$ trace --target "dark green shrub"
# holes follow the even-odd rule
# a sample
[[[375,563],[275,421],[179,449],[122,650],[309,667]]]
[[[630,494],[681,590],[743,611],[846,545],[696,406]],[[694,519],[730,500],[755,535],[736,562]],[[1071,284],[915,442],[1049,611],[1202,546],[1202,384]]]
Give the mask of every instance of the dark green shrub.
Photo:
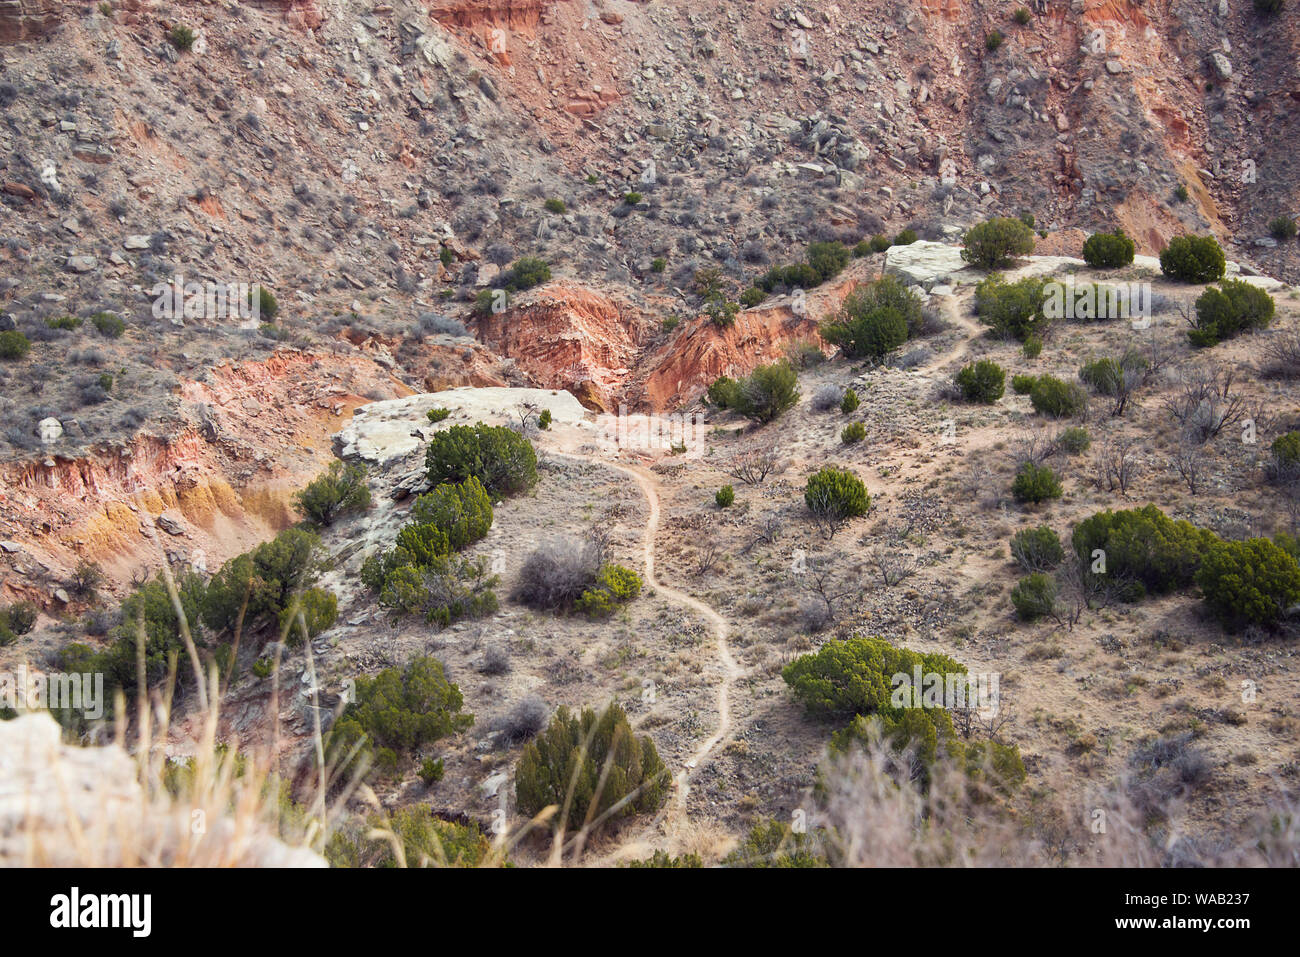
[[[288,644],[295,646],[303,641],[302,622],[306,624],[308,638],[313,638],[333,626],[337,618],[337,596],[329,590],[317,587],[307,589],[281,613],[280,624],[281,632],[287,632]],[[297,617],[300,611],[302,615],[302,621]]]
[[[186,652],[181,632],[181,622],[161,573],[158,577],[137,587],[121,604],[122,622],[111,634],[114,643],[104,653],[82,667],[64,667],[64,670],[103,671],[107,686],[132,691],[137,686],[137,631],[139,622],[143,620],[145,635],[145,676],[147,684],[154,685],[167,675],[171,655],[184,660]],[[188,627],[197,645],[204,643],[199,621],[206,594],[203,579],[196,573],[188,573],[175,578],[177,596]]]
[[[1180,202],[1186,202],[1190,199],[1190,194],[1186,186],[1181,183],[1174,191],[1175,198]]]
[[[793,869],[826,868],[831,866],[824,844],[819,838],[816,829],[811,833],[801,833],[794,830],[789,822],[775,819],[766,819],[754,825],[743,842],[722,861],[725,866],[739,868],[770,868]]]
[[[870,497],[862,481],[850,471],[826,466],[808,479],[805,489],[805,502],[815,521],[831,536],[852,519],[866,514],[870,507]]]
[[[1114,396],[1122,386],[1124,381],[1124,373],[1117,361],[1109,357],[1104,357],[1087,363],[1080,367],[1078,375],[1081,381],[1088,385],[1095,391],[1103,395]]]
[[[1217,287],[1208,287],[1195,302],[1196,322],[1188,332],[1189,341],[1195,347],[1208,347],[1234,337],[1243,332],[1266,328],[1274,317],[1275,305],[1273,298],[1265,291],[1243,280],[1223,279]]]
[[[1271,236],[1279,242],[1284,242],[1295,238],[1297,234],[1297,224],[1293,218],[1286,216],[1279,216],[1269,221],[1269,231]]]
[[[448,557],[453,551],[448,531],[430,523],[410,522],[399,529],[395,539],[394,560],[392,568],[402,564],[410,564],[421,568],[433,565],[437,559]],[[396,557],[400,557],[402,561],[395,561]]]
[[[552,424],[553,418],[550,409],[543,409],[539,415],[538,420],[538,428],[543,431],[548,431]]]
[[[1135,253],[1135,243],[1121,230],[1117,230],[1113,233],[1093,233],[1083,244],[1083,258],[1091,268],[1115,268],[1132,264]]]
[[[708,400],[720,409],[735,409],[739,401],[740,383],[733,379],[723,376],[714,381],[707,389]]]
[[[1009,795],[1019,788],[1027,778],[1027,771],[1018,747],[991,740],[976,740],[961,742],[966,778],[974,785],[986,784],[1005,795]]]
[[[952,739],[951,717],[945,707],[919,706],[913,695],[921,695],[923,688],[900,688],[894,676],[905,675],[910,680],[917,671],[926,676],[935,675],[946,684],[947,677],[967,674],[965,666],[940,653],[922,653],[894,647],[882,638],[857,636],[843,641],[830,641],[814,654],[803,655],[782,669],[782,677],[795,697],[812,716],[827,719],[880,717],[885,723],[889,737],[900,724],[912,731],[907,737],[933,742]],[[865,724],[856,722],[832,740],[832,750],[842,751],[865,730]],[[927,764],[934,759],[934,749],[921,746]]]
[[[888,250],[892,244],[888,238],[880,234],[876,234],[870,241],[870,245],[872,253],[879,253]]]
[[[1013,589],[1011,596],[1017,615],[1022,621],[1031,622],[1054,613],[1056,605],[1057,590],[1055,581],[1051,576],[1041,573],[1033,573],[1021,579]]]
[[[7,360],[17,360],[26,357],[30,350],[30,342],[24,334],[17,330],[0,331],[0,359]]]
[[[651,270],[655,273],[662,273],[666,270],[667,260],[661,257],[656,257],[651,264]]]
[[[251,551],[226,562],[211,580],[202,601],[203,622],[215,633],[233,631],[238,624],[245,632],[280,620],[282,613],[289,607],[294,594],[307,588],[313,583],[319,571],[318,553],[320,542],[315,534],[300,528],[289,528]]]
[[[910,228],[905,229],[898,233],[893,242],[893,245],[900,246],[910,245],[916,242],[919,238],[916,232]]]
[[[261,321],[270,323],[275,321],[280,310],[278,301],[272,292],[264,286],[258,284],[258,309],[257,316]]]
[[[1034,231],[1018,218],[1001,217],[988,220],[969,229],[963,237],[962,259],[985,270],[991,270],[1008,266],[1018,257],[1032,253],[1034,249]]]
[[[1028,8],[1023,6],[1015,9],[1012,16],[1015,23],[1022,26],[1029,24],[1032,18],[1032,14]]]
[[[1012,489],[1013,496],[1018,502],[1039,503],[1046,500],[1060,498],[1063,493],[1061,483],[1051,468],[1026,461],[1020,467],[1013,482]]]
[[[721,329],[726,329],[734,325],[735,318],[739,311],[739,305],[720,296],[708,299],[704,305],[704,313],[715,326]]]
[[[30,601],[20,601],[8,606],[0,606],[0,646],[11,644],[19,637],[30,632],[34,626],[39,613],[38,607]]]
[[[755,286],[751,286],[742,292],[740,298],[741,305],[747,308],[752,308],[760,304],[767,298],[767,294],[762,290]]]
[[[1080,414],[1087,408],[1087,395],[1081,387],[1074,383],[1068,383],[1048,374],[1037,378],[1030,392],[1030,400],[1036,412],[1054,418],[1065,418]]]
[[[797,387],[798,373],[787,363],[783,361],[757,368],[745,379],[737,384],[737,393],[733,408],[743,416],[761,424],[773,421],[796,404],[800,395]]]
[[[418,775],[421,781],[427,788],[443,779],[445,772],[445,767],[442,759],[425,758],[419,768]]]
[[[624,197],[624,202],[628,205],[634,206],[642,202],[643,196],[638,192],[627,192]]]
[[[975,293],[976,314],[982,323],[990,327],[994,334],[1002,338],[1014,338],[1024,342],[1034,335],[1040,335],[1049,323],[1043,312],[1045,282],[1041,278],[1027,277],[1011,284],[1005,282],[1000,275],[995,274],[978,283]]]
[[[1275,544],[1293,558],[1300,562],[1300,535],[1293,535],[1285,532],[1281,532],[1274,536],[1273,540]]]
[[[1024,357],[1031,360],[1038,358],[1042,351],[1044,343],[1041,337],[1031,332],[1024,340],[1022,348],[1022,353]]]
[[[809,245],[807,252],[807,261],[810,266],[817,271],[820,281],[824,282],[838,275],[847,265],[851,257],[850,250],[841,243],[834,241],[830,242],[814,242]]]
[[[785,266],[775,266],[754,281],[755,286],[769,293],[780,287],[811,289],[821,283],[820,273],[808,263],[798,263]]]
[[[1280,12],[1284,6],[1284,0],[1254,0],[1254,8],[1256,12],[1262,15],[1274,15]]]
[[[1037,380],[1036,376],[1021,374],[1013,376],[1011,382],[1013,392],[1019,395],[1029,395],[1033,387]]]
[[[479,618],[496,612],[499,606],[494,590],[498,582],[497,577],[489,575],[486,560],[481,558],[471,561],[448,555],[412,558],[399,534],[398,545],[386,555],[369,558],[362,570],[362,581],[370,587],[380,581],[378,602],[398,615],[418,615],[428,623],[443,627],[463,617]],[[402,533],[412,529],[431,529],[433,526],[407,526]]]
[[[735,495],[733,485],[725,485],[716,492],[715,497],[715,502],[719,508],[725,508],[733,504]]]
[[[426,414],[427,419],[431,423],[438,423],[450,417],[452,410],[447,408],[430,408]]]
[[[1050,571],[1059,565],[1064,558],[1064,550],[1059,537],[1049,526],[1021,529],[1011,538],[1010,549],[1011,557],[1025,571],[1030,573]]]
[[[966,674],[966,667],[941,653],[922,653],[896,647],[878,637],[855,637],[847,640],[827,642],[817,653],[802,655],[782,670],[782,677],[798,701],[814,716],[824,718],[841,718],[854,715],[890,714],[895,716],[908,708],[895,707],[892,700],[894,674],[906,674],[910,678],[916,666],[921,666],[922,673],[947,674]]]
[[[1116,583],[1122,598],[1133,600],[1147,593],[1164,593],[1189,586],[1193,581],[1202,556],[1217,539],[1211,531],[1199,529],[1187,522],[1170,520],[1153,504],[1140,509],[1100,512],[1076,524],[1072,534],[1073,547],[1088,573]]]
[[[1076,426],[1065,429],[1056,437],[1056,442],[1061,449],[1068,454],[1078,454],[1088,450],[1091,444],[1091,437],[1085,428]]]
[[[986,49],[990,52],[994,52],[1001,46],[1004,41],[1004,36],[1000,31],[995,30],[986,35],[985,43]]]
[[[472,311],[475,316],[484,318],[509,308],[509,299],[503,290],[486,288],[479,291],[474,297]],[[501,298],[498,304],[498,297],[499,293]]]
[[[197,38],[197,34],[189,27],[178,23],[172,27],[168,35],[168,39],[172,46],[182,52],[189,52]]]
[[[845,357],[849,359],[868,358],[878,361],[907,340],[908,330],[906,319],[898,310],[888,307],[878,307],[863,315],[849,317],[845,316],[846,311],[854,307],[847,300],[838,317],[829,320],[821,326],[821,334],[827,341],[840,346]]]
[[[367,820],[349,820],[336,829],[325,847],[324,854],[332,867],[366,868],[476,868],[496,863],[491,843],[476,822],[462,824],[439,817],[438,812],[426,805],[416,805],[395,811],[392,815],[376,815]],[[374,837],[376,832],[393,836],[389,839]],[[392,841],[402,848],[400,861]]]
[[[459,550],[484,537],[492,525],[493,515],[491,500],[485,488],[477,477],[471,476],[463,482],[455,484],[443,484],[416,499],[411,510],[412,523],[418,526],[430,525],[445,534],[450,550]]]
[[[516,799],[520,812],[532,816],[551,806],[559,810],[550,820],[551,828],[573,830],[605,823],[658,809],[666,801],[671,785],[669,774],[649,736],[636,737],[621,706],[612,704],[599,714],[587,708],[578,716],[562,705],[545,731],[524,747],[516,769]]]
[[[821,323],[821,335],[827,341],[840,346],[846,358],[880,358],[903,343],[910,336],[919,334],[924,321],[920,299],[900,280],[891,274],[859,287],[847,296],[834,316]],[[899,325],[899,316],[904,323]]]
[[[116,314],[109,312],[98,312],[91,317],[92,322],[98,332],[108,338],[120,338],[125,332],[125,322]]]
[[[1274,470],[1286,475],[1300,466],[1300,431],[1292,431],[1277,437],[1271,445]]]
[[[453,426],[432,435],[426,455],[426,465],[430,482],[434,485],[460,483],[472,477],[477,478],[492,497],[508,496],[530,490],[537,482],[536,455],[531,443],[522,435],[504,426],[489,426],[480,422],[472,426]]]
[[[863,239],[853,246],[853,254],[854,258],[862,258],[871,254],[875,251],[870,240]]]
[[[844,444],[853,444],[863,440],[866,436],[866,432],[865,425],[861,422],[854,422],[845,427],[841,433],[841,439]]]
[[[1168,278],[1184,282],[1201,284],[1217,281],[1224,276],[1226,261],[1223,251],[1215,239],[1210,236],[1181,235],[1173,238],[1159,256],[1162,273]]]
[[[860,401],[856,391],[850,388],[845,391],[840,403],[840,409],[843,414],[851,414],[859,407]]]
[[[371,501],[371,494],[366,483],[366,468],[358,463],[345,464],[339,460],[331,463],[326,473],[318,477],[295,495],[295,504],[308,520],[320,526],[328,526],[341,516],[366,510]]]
[[[1257,538],[1242,542],[1219,542],[1209,548],[1203,558],[1196,580],[1210,609],[1227,628],[1238,628],[1250,625],[1272,627],[1282,619],[1290,608],[1300,602],[1300,566],[1294,557],[1267,539]]]
[[[955,383],[966,400],[988,404],[992,404],[1004,395],[1005,371],[992,360],[980,360],[962,368],[955,376]]]
[[[447,680],[441,663],[430,657],[416,657],[403,668],[387,668],[371,678],[360,677],[356,680],[355,700],[348,704],[331,729],[329,747],[332,756],[340,760],[354,747],[390,749],[402,761],[424,746],[471,727],[474,720],[472,714],[462,713],[463,697],[458,687]]]
[[[567,210],[567,206],[563,200],[556,198],[548,198],[544,204],[544,208],[548,211],[555,214],[564,214]]]
[[[63,331],[76,331],[82,324],[82,318],[71,315],[65,315],[60,317],[52,318],[46,320],[46,327]]]
[[[550,265],[543,259],[536,257],[523,257],[518,260],[505,272],[498,276],[497,287],[510,292],[526,291],[551,279]]]

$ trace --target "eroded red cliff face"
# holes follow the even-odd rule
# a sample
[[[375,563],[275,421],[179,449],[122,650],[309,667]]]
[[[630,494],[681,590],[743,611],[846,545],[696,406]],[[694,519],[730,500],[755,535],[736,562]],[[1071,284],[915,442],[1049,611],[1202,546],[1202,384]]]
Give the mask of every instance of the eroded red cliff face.
[[[81,458],[43,457],[0,467],[0,537],[8,545],[0,554],[0,591],[54,603],[59,584],[80,559],[100,561],[112,583],[121,585],[140,569],[158,567],[167,554],[178,560],[203,562],[210,570],[296,520],[291,494],[317,475],[332,458],[331,437],[355,408],[371,400],[409,394],[379,363],[354,355],[283,350],[262,361],[215,366],[204,382],[182,382],[180,406],[190,423],[167,435],[138,435],[125,445],[101,449]],[[44,581],[44,593],[31,591]]]
[[[735,325],[724,330],[703,319],[689,320],[665,338],[657,314],[569,281],[552,282],[520,298],[512,309],[480,319],[476,330],[482,342],[499,355],[514,359],[519,368],[544,387],[567,389],[594,411],[613,411],[622,403],[635,410],[670,410],[697,397],[716,377],[746,375],[759,365],[779,360],[797,342],[821,343],[816,327],[857,285],[875,277],[876,266],[863,259],[853,264],[835,281],[809,293],[801,304],[784,297],[738,314]]]
[[[808,342],[825,347],[817,331],[821,321],[836,310],[855,287],[877,276],[878,266],[867,260],[858,260],[832,282],[808,293],[800,304],[784,297],[739,313],[733,326],[724,330],[705,320],[682,326],[677,333],[645,359],[642,375],[627,390],[626,399],[630,407],[660,410],[673,409],[696,398],[719,376],[741,377],[750,373],[758,366],[782,359],[794,344]]]
[[[58,0],[0,0],[0,43],[15,43],[39,39],[51,31],[57,24],[66,4]]]
[[[501,357],[514,359],[518,367],[545,387],[567,389],[593,410],[603,411],[615,408],[626,380],[659,324],[654,316],[623,301],[567,281],[552,282],[519,298],[517,305],[508,310],[478,320],[477,331],[480,340]]]

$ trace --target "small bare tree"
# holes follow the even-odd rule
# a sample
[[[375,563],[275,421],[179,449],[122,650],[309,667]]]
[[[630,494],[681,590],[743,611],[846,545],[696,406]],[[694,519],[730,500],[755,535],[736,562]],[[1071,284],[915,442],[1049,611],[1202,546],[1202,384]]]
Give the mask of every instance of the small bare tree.
[[[695,556],[695,567],[693,573],[695,577],[702,577],[714,568],[720,557],[719,547],[715,541],[710,540],[698,549]]]
[[[830,553],[816,556],[810,556],[805,560],[804,571],[799,574],[804,583],[818,600],[824,605],[825,612],[823,628],[836,620],[836,603],[856,592],[857,588],[852,576],[841,577],[840,569],[846,567],[847,559],[842,553]]]
[[[764,449],[737,453],[724,465],[724,471],[730,476],[749,485],[755,486],[761,484],[768,475],[779,471],[780,458],[778,451],[774,448]]]
[[[1131,354],[1127,354],[1120,362],[1117,373],[1112,380],[1113,389],[1111,394],[1112,404],[1110,412],[1111,417],[1122,417],[1129,407],[1137,390],[1147,381],[1147,370],[1132,360]]]
[[[741,554],[747,554],[760,543],[771,545],[776,543],[779,539],[783,528],[783,522],[774,514],[768,514],[760,521],[752,539],[741,549]]]
[[[1058,600],[1053,616],[1059,625],[1070,631],[1080,622],[1085,610],[1107,608],[1134,583],[1129,576],[1092,574],[1072,550],[1055,574],[1058,588]]]
[[[1015,449],[1017,454],[1017,462],[1030,462],[1036,465],[1040,465],[1060,451],[1060,446],[1057,437],[1046,430],[1041,428],[1023,433],[1017,437]]]
[[[997,741],[1003,729],[1016,720],[1012,699],[1006,690],[999,686],[996,702],[982,707],[972,707],[969,701],[963,706],[952,708],[950,713],[955,731],[964,739],[969,739],[978,734]]]
[[[868,552],[868,565],[875,570],[877,577],[884,586],[891,587],[898,584],[916,572],[916,561],[910,554],[896,547],[876,546]]]
[[[1204,486],[1204,476],[1206,469],[1206,457],[1196,441],[1185,433],[1181,433],[1175,449],[1170,458],[1173,466],[1187,486],[1190,494],[1194,496],[1198,495]]]
[[[593,523],[588,529],[586,535],[586,543],[592,550],[598,567],[604,565],[608,559],[613,538],[612,525],[604,520]]]
[[[519,421],[519,431],[524,434],[531,434],[535,429],[542,410],[535,402],[526,401],[516,405],[513,411],[514,415]]]
[[[1245,403],[1241,394],[1233,392],[1234,370],[1211,364],[1184,374],[1175,395],[1165,401],[1165,407],[1188,435],[1201,444],[1213,439],[1224,429],[1238,422],[1245,413]]]
[[[1300,378],[1300,332],[1293,331],[1271,333],[1262,343],[1261,350],[1263,361],[1259,367],[1260,374],[1269,378],[1291,379]]]
[[[1096,483],[1099,488],[1104,487],[1108,491],[1119,491],[1122,495],[1126,494],[1140,470],[1140,462],[1136,453],[1137,441],[1130,439],[1110,439],[1105,442],[1094,458],[1096,469]]]

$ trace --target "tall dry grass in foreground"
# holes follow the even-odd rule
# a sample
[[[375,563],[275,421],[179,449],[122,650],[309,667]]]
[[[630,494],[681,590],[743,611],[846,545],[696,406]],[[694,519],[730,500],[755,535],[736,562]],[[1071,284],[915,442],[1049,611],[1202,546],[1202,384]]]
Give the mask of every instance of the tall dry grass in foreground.
[[[1193,836],[1184,828],[1185,808],[1179,798],[1165,793],[1154,808],[1122,780],[1082,800],[1040,809],[1009,808],[986,784],[975,782],[961,770],[940,761],[933,767],[928,788],[909,778],[912,759],[877,741],[825,766],[822,778],[824,791],[811,823],[818,828],[818,843],[834,866],[854,867],[1204,867],[1300,867],[1300,804],[1294,794],[1231,837]]]

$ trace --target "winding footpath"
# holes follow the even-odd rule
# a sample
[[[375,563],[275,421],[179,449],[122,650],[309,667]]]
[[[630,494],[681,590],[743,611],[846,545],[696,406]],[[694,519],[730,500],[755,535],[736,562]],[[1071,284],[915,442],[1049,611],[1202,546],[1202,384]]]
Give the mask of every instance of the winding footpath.
[[[674,777],[675,798],[645,829],[628,835],[620,844],[620,848],[653,843],[656,832],[672,839],[678,826],[684,822],[691,778],[730,734],[733,726],[730,703],[732,685],[744,673],[728,646],[729,626],[724,618],[704,601],[659,582],[655,572],[655,547],[661,512],[657,477],[642,467],[614,463],[605,459],[552,450],[553,455],[605,467],[622,473],[633,479],[648,503],[649,513],[643,534],[642,551],[645,584],[668,600],[691,609],[707,620],[714,635],[718,660],[722,669],[722,678],[716,690],[717,727]],[[617,847],[609,856],[611,862],[619,852]]]

